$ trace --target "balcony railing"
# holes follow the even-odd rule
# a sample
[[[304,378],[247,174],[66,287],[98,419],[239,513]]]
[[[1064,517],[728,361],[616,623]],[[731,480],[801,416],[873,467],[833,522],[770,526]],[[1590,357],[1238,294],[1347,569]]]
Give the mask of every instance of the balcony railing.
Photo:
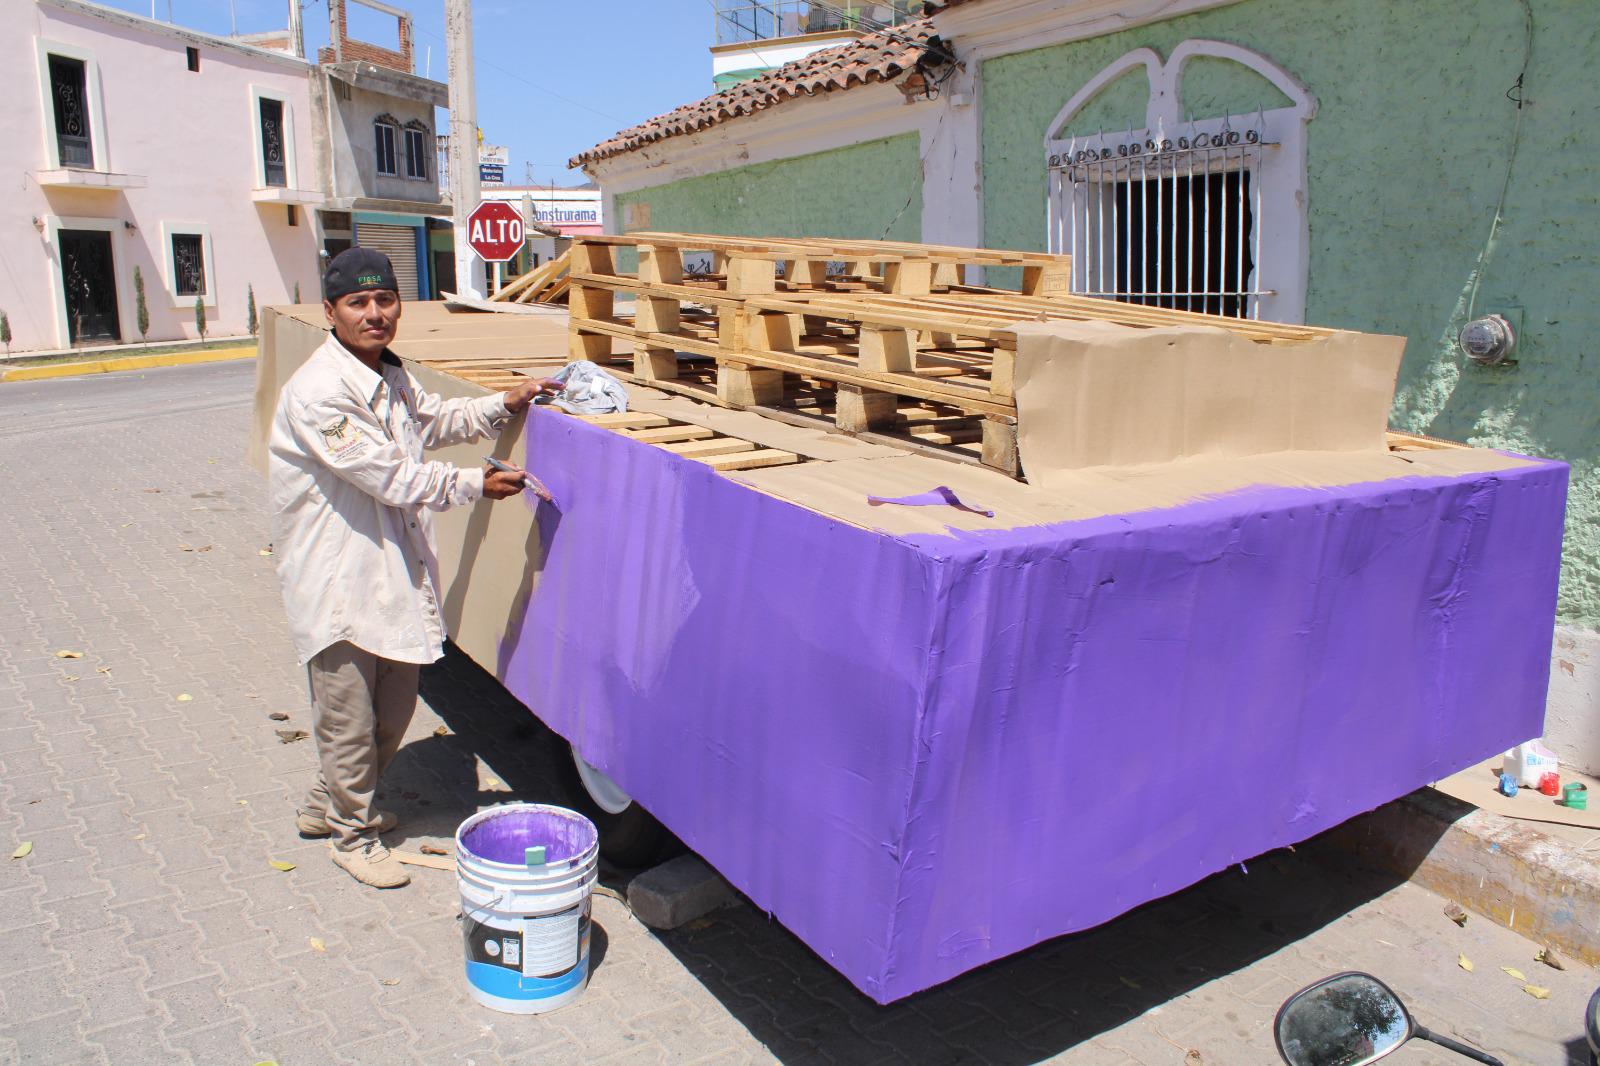
[[[819,33],[870,32],[921,17],[922,0],[828,0],[714,0],[715,44],[749,43]]]

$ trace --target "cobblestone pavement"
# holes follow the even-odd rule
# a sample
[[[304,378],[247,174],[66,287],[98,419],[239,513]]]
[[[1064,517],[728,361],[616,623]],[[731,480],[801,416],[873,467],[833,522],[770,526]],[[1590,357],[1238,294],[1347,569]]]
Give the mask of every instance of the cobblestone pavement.
[[[302,679],[287,641],[266,541],[262,481],[242,463],[253,366],[245,362],[0,388],[0,587],[7,588],[0,638],[0,1062],[140,1064],[728,1062],[1209,1064],[1274,1063],[1270,1025],[1278,1003],[1300,985],[1338,969],[1369,969],[1389,979],[1425,1024],[1524,1064],[1578,1063],[1583,1005],[1598,976],[1582,966],[1558,973],[1533,961],[1536,946],[1477,917],[1460,930],[1442,916],[1442,900],[1417,887],[1317,864],[1315,844],[1255,861],[1087,934],[1055,941],[884,1010],[859,995],[777,924],[746,903],[664,936],[643,929],[614,897],[597,898],[594,978],[577,1004],[541,1018],[504,1017],[475,1006],[463,992],[453,876],[419,869],[410,888],[384,894],[359,887],[291,828],[292,807],[313,768],[311,743],[280,743],[273,730],[308,726]],[[424,705],[385,789],[406,846],[445,842],[460,819],[480,805],[517,796],[561,802],[551,735],[477,668],[457,654],[424,674]],[[1414,1042],[1390,1060],[1400,1065],[1466,1061]],[[1517,967],[1552,994],[1536,1001],[1501,966]],[[4,859],[23,840],[32,854]]]

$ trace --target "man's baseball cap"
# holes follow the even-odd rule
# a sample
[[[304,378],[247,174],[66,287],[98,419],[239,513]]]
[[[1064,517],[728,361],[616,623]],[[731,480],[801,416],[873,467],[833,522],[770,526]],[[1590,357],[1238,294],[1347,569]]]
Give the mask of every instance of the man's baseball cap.
[[[342,296],[361,291],[388,290],[398,293],[398,285],[390,259],[383,253],[367,247],[352,247],[341,252],[330,261],[323,277],[323,293],[326,300],[334,303]]]

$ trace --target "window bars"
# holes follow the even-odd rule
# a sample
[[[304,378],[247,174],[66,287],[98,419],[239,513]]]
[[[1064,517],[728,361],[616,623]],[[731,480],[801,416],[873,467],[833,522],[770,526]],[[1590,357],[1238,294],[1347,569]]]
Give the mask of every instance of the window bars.
[[[1260,318],[1260,298],[1276,294],[1263,285],[1261,218],[1263,153],[1278,146],[1264,139],[1259,122],[1239,131],[1230,116],[1213,131],[1191,130],[1178,138],[1124,134],[1072,140],[1063,152],[1049,156],[1051,248],[1073,256],[1073,292],[1126,302],[1246,318]]]

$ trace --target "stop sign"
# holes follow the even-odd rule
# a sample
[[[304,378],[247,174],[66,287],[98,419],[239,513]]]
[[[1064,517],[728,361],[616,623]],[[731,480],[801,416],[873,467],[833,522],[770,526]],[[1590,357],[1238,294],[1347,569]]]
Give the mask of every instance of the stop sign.
[[[480,203],[468,216],[468,244],[485,262],[502,262],[512,259],[521,249],[524,242],[524,226],[519,211],[508,202],[489,200]]]

